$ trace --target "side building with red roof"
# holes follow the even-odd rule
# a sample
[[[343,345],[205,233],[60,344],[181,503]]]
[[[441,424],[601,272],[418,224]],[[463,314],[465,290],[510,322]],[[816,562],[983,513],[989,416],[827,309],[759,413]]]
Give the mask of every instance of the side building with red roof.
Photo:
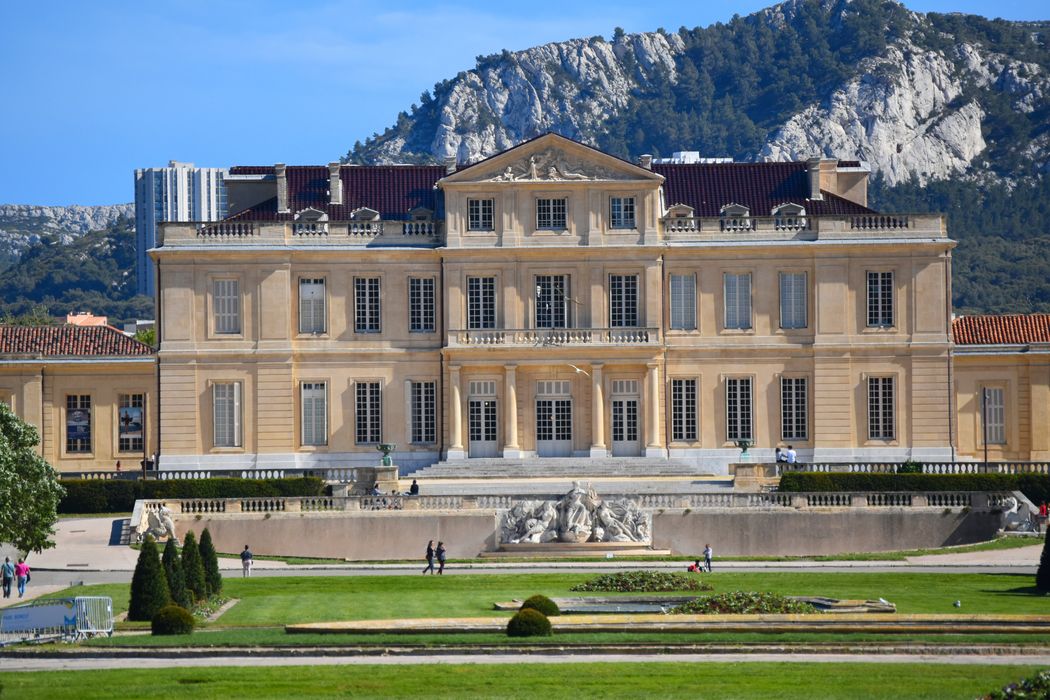
[[[61,473],[114,471],[119,460],[122,470],[133,472],[141,468],[141,462],[157,450],[156,358],[153,348],[131,338],[109,325],[65,325],[49,326],[24,326],[0,325],[0,401],[8,405],[19,418],[36,427],[41,437],[40,454]]]

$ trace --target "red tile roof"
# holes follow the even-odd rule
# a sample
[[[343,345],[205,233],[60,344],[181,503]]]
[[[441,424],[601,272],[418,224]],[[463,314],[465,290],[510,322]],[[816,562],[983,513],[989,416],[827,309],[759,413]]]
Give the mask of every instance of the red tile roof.
[[[871,214],[873,210],[824,191],[824,200],[810,200],[807,167],[806,162],[762,162],[747,163],[653,164],[652,169],[666,178],[664,185],[665,201],[668,207],[677,204],[685,204],[693,208],[696,217],[718,217],[723,206],[734,203],[748,207],[751,216],[771,216],[775,206],[790,202],[804,206],[809,216]]]
[[[125,335],[112,326],[80,326],[72,325],[50,326],[20,326],[0,325],[0,356],[65,357],[116,357],[149,356],[154,353],[154,349]]]
[[[958,317],[952,321],[952,332],[955,343],[961,345],[986,345],[1011,344],[1050,343],[1050,314],[1008,314],[1006,315],[983,315]]]

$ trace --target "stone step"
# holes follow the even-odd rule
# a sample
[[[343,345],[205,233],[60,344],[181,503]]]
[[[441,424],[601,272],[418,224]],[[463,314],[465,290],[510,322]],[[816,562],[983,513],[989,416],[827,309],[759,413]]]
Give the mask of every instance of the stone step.
[[[584,479],[598,477],[618,477],[701,476],[706,473],[692,465],[672,460],[639,458],[562,458],[500,459],[481,458],[446,461],[410,473],[413,478],[423,479],[470,478],[482,479],[497,478],[530,478],[551,477]]]
[[[559,498],[571,489],[574,481],[581,481],[593,488],[600,496],[619,495],[686,495],[700,493],[725,493],[734,491],[732,478],[696,478],[688,477],[651,479],[621,479],[597,477],[585,478],[546,477],[539,479],[417,479],[422,496],[478,496],[482,495],[515,496],[522,499]],[[415,474],[400,479],[399,488],[404,491],[408,489]]]

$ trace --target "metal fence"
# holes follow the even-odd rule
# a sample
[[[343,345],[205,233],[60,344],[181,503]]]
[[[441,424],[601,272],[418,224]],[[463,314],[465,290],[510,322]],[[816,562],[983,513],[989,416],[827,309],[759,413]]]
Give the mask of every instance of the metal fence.
[[[113,635],[113,610],[112,599],[107,597],[81,596],[73,598],[43,599],[0,610],[0,647],[20,643],[39,643],[58,640],[73,641],[99,635]]]

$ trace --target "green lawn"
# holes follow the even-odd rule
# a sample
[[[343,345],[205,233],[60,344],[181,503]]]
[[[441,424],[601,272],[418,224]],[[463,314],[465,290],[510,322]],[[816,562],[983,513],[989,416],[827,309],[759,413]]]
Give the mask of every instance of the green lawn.
[[[128,669],[109,671],[56,671],[3,674],[0,678],[0,698],[76,700],[121,697],[152,697],[206,699],[217,698],[370,697],[484,698],[489,697],[526,698],[546,697],[601,698],[797,698],[808,700],[815,698],[972,698],[1036,672],[1036,667],[920,664],[696,663],[667,662],[659,663],[528,664],[502,665],[393,665],[298,667]]]

